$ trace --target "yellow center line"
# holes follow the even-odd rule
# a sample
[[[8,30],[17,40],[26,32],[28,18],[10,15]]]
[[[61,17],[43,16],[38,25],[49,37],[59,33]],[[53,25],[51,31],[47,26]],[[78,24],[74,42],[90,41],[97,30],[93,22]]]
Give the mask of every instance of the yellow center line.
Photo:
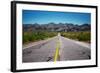
[[[57,42],[56,49],[54,57],[54,61],[55,63],[58,59],[59,55],[60,44],[59,39]]]

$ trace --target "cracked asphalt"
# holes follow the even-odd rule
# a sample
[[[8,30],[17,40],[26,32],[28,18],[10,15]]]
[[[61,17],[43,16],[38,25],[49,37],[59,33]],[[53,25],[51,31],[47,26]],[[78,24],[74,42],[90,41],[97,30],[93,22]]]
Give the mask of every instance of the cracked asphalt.
[[[60,46],[58,54],[56,57],[57,57],[57,61],[61,61],[74,60],[84,60],[91,59],[91,52],[90,45],[88,44],[83,45],[81,44],[77,44],[80,43],[80,42],[77,43],[77,42],[61,36],[60,35],[58,36],[52,38],[52,39],[47,41],[40,44],[35,45],[33,46],[31,45],[30,47],[23,49],[22,57],[22,61],[25,63],[30,62],[47,62],[54,61],[56,50],[57,45],[57,41],[61,42],[60,43]]]

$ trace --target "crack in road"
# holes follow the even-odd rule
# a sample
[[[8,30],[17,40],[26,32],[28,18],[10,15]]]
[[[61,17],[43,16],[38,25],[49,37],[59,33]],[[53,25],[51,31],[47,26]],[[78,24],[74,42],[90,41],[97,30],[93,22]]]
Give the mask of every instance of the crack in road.
[[[47,62],[52,60],[54,58],[52,57],[48,57],[47,61],[46,59]]]

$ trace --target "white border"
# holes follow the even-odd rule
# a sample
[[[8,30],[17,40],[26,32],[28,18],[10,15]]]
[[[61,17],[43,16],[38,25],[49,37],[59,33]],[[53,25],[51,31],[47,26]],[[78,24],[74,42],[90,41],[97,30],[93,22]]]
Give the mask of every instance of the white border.
[[[26,69],[32,69],[45,68],[60,67],[65,67],[80,66],[91,65],[95,65],[96,61],[95,63],[96,57],[95,57],[96,55],[96,50],[95,46],[96,48],[95,42],[94,42],[96,37],[95,36],[96,30],[95,32],[96,28],[95,30],[96,25],[95,22],[96,24],[95,16],[96,14],[95,9],[88,8],[74,7],[69,7],[65,6],[67,7],[59,6],[54,6],[40,5],[36,5],[32,4],[34,5],[22,4],[17,4],[17,11],[16,9],[17,13],[17,25],[16,23],[17,27],[17,32],[16,30],[17,36],[16,40],[17,42],[17,46],[16,50],[17,54],[16,56],[17,60],[16,58],[17,62],[17,70]],[[43,62],[39,63],[41,62],[35,63],[22,63],[22,11],[23,9],[28,10],[42,10],[51,11],[55,11],[70,12],[78,12],[91,13],[91,60],[87,60],[75,61],[63,61],[55,63],[53,62]]]

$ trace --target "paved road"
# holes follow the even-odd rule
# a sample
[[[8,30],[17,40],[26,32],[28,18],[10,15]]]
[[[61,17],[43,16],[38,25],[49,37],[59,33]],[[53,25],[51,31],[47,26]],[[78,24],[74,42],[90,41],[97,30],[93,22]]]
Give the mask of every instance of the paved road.
[[[61,61],[66,60],[77,60],[90,59],[91,58],[90,53],[90,45],[86,45],[83,43],[79,44],[81,43],[78,43],[75,41],[62,37],[61,36],[61,41],[62,45],[60,51],[60,60],[63,60]]]
[[[54,37],[51,39],[47,41],[40,44],[39,44],[32,46],[32,45],[29,47],[25,49],[23,49],[23,62],[41,62],[56,61],[54,62],[58,61],[62,61],[73,60],[81,60],[90,59],[91,57],[90,46],[89,44],[85,44],[77,41],[71,40],[67,38],[60,36],[60,34],[57,35],[59,36]]]

